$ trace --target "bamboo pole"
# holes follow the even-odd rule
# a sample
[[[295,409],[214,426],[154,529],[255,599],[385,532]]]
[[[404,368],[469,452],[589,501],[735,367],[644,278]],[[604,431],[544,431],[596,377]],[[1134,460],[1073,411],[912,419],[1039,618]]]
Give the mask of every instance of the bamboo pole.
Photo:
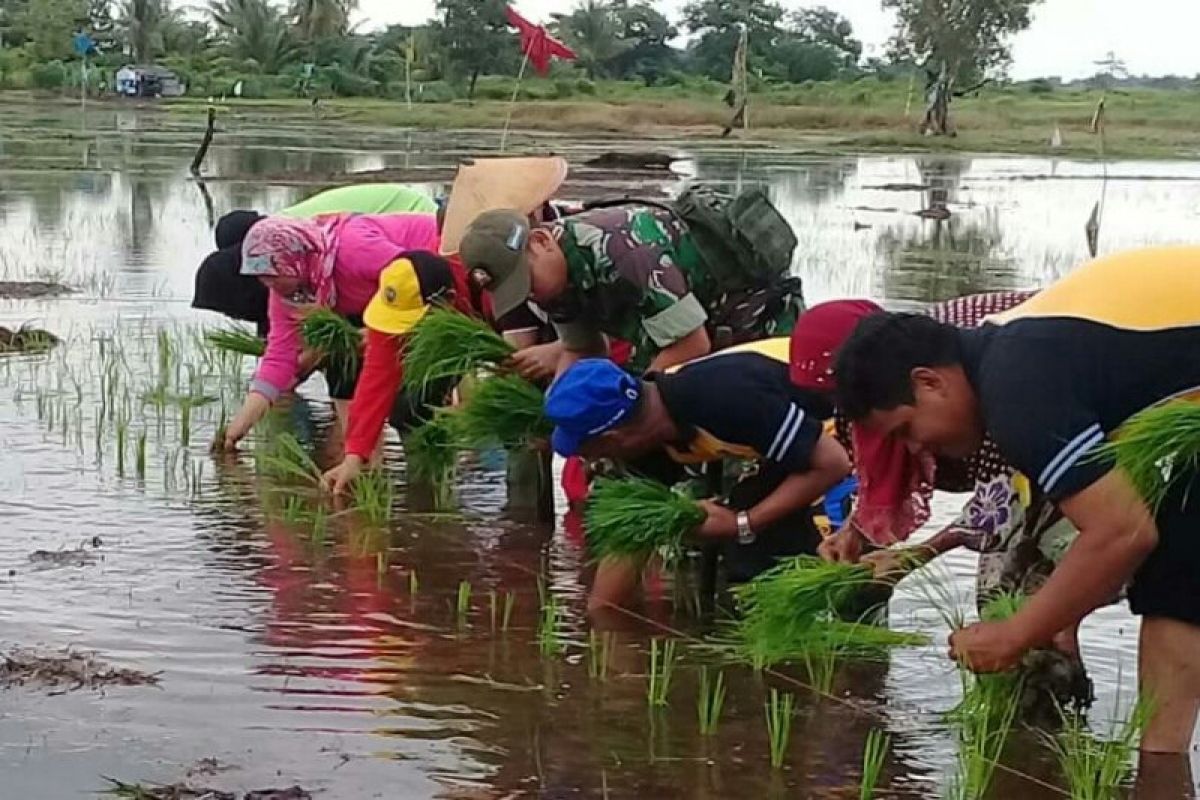
[[[507,113],[499,149],[500,154],[505,152],[506,146],[511,124],[512,117],[519,94],[519,90],[529,61],[529,55],[528,50],[526,50],[521,64],[516,83]]]

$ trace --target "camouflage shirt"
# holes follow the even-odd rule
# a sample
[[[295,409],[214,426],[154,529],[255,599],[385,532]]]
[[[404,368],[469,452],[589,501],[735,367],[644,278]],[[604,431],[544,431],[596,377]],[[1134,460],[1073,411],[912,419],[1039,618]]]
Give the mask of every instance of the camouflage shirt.
[[[565,254],[569,285],[564,295],[547,309],[565,345],[582,350],[596,348],[601,333],[631,342],[639,366],[645,366],[655,354],[706,324],[717,290],[684,223],[664,209],[631,204],[582,212],[548,226]]]

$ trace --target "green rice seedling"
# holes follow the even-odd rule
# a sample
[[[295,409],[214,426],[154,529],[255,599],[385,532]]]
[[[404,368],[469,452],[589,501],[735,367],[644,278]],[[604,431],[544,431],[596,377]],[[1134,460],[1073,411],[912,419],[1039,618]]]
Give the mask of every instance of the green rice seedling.
[[[1090,730],[1082,713],[1074,710],[1062,709],[1063,726],[1055,735],[1045,734],[1045,738],[1056,756],[1073,800],[1115,800],[1122,796],[1122,791],[1132,772],[1138,744],[1152,714],[1153,705],[1142,695],[1119,723],[1114,724],[1108,736],[1102,737]],[[1121,702],[1118,696],[1117,707],[1119,717]]]
[[[872,729],[868,734],[864,747],[863,762],[863,769],[859,795],[859,800],[873,800],[882,772],[890,746],[890,736],[877,729]]]
[[[563,644],[558,630],[561,612],[556,597],[552,594],[548,594],[542,605],[537,634],[540,652],[544,657],[554,657],[562,653]]]
[[[790,660],[804,661],[817,690],[828,691],[838,656],[878,657],[893,647],[920,645],[926,642],[926,637],[867,624],[846,622],[837,617],[838,610],[844,607],[873,581],[870,567],[827,562],[811,556],[800,556],[786,561],[734,590],[740,616],[723,640],[738,656],[760,667]]]
[[[505,594],[501,623],[501,630],[507,632],[509,629],[513,610],[515,603],[515,593],[510,591]]]
[[[651,641],[649,679],[647,690],[647,700],[650,707],[666,707],[669,703],[669,693],[675,667],[677,663],[676,644],[675,640],[661,640],[654,637]]]
[[[502,374],[493,376],[481,382],[470,395],[465,404],[453,412],[454,421],[452,429],[458,443],[465,448],[482,450],[498,446],[510,451],[522,449],[534,441],[549,438],[554,428],[544,415],[544,396],[537,387],[515,374]]]
[[[404,448],[410,478],[428,484],[433,490],[434,509],[441,510],[452,507],[455,473],[458,457],[458,448],[454,431],[454,425],[457,415],[440,410],[433,419],[407,433],[404,437]]]
[[[227,329],[215,329],[204,332],[204,340],[208,345],[218,350],[245,356],[260,357],[265,353],[266,345],[265,340],[252,333],[240,328],[229,328]]]
[[[374,525],[383,525],[389,520],[394,496],[394,486],[389,474],[385,470],[373,469],[360,474],[353,483],[351,489],[354,506],[361,513]]]
[[[726,689],[723,671],[718,671],[715,680],[711,679],[708,667],[702,667],[700,671],[697,705],[699,731],[702,736],[714,736],[718,728],[726,696]]]
[[[460,626],[465,625],[467,616],[469,612],[472,589],[470,582],[464,580],[459,582],[456,601],[456,613]]]
[[[323,506],[317,506],[313,514],[312,519],[311,539],[314,544],[319,545],[323,544],[326,538],[328,525],[328,515]]]
[[[607,680],[609,664],[611,660],[611,651],[614,639],[612,631],[606,631],[601,633],[592,628],[589,632],[588,663],[588,672],[591,679],[603,682]]]
[[[422,389],[437,381],[449,378],[460,378],[484,367],[493,367],[503,363],[515,352],[515,348],[484,322],[446,308],[435,308],[430,310],[409,335],[404,350],[405,384],[412,389]]]
[[[683,494],[652,480],[637,478],[622,479],[598,479],[593,487],[585,508],[584,521],[588,546],[595,558],[645,556],[661,548],[676,549],[683,537],[704,522],[706,513],[700,505]]]
[[[769,741],[771,766],[776,770],[783,767],[789,742],[794,710],[794,696],[787,693],[781,693],[773,687],[765,706],[766,723]]]
[[[490,629],[494,634],[497,628],[498,610],[498,595],[495,589],[489,589],[488,595],[489,597],[489,609]]]
[[[283,521],[291,525],[295,525],[304,521],[307,515],[303,500],[298,496],[289,494],[285,499],[282,510],[282,515]]]
[[[361,356],[362,338],[361,331],[352,324],[344,317],[330,309],[320,308],[305,315],[301,325],[302,337],[308,346],[323,353],[330,364],[347,372],[357,371]]]
[[[388,556],[386,550],[382,550],[376,553],[377,582],[377,586],[382,587],[389,567],[388,562]]]
[[[412,568],[409,573],[409,577],[408,579],[410,596],[415,597],[419,591],[419,580],[417,572],[415,568]]]
[[[1157,511],[1172,486],[1180,477],[1193,471],[1200,463],[1200,404],[1184,401],[1174,401],[1141,411],[1123,424],[1114,439],[1097,450],[1096,458],[1114,461],[1128,476],[1135,488],[1153,510]]]
[[[137,476],[140,480],[144,480],[146,475],[146,453],[147,435],[144,429],[139,434],[137,440],[135,462]]]
[[[288,478],[316,484],[320,483],[322,474],[319,467],[303,446],[291,433],[281,433],[273,437],[271,451],[258,454],[260,463],[266,471],[278,478]]]
[[[121,419],[116,426],[116,451],[117,473],[119,477],[124,477],[125,471],[125,454],[128,425],[127,420]]]

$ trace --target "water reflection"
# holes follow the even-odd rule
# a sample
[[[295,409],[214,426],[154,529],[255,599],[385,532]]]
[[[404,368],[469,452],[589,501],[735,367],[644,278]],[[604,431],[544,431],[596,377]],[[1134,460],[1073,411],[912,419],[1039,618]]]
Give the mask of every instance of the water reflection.
[[[669,582],[657,588],[642,617],[628,617],[612,648],[606,681],[589,677],[582,601],[587,574],[579,539],[502,520],[503,472],[483,462],[463,470],[463,520],[403,514],[386,530],[349,515],[333,517],[319,537],[312,524],[289,523],[248,459],[239,464],[214,463],[193,447],[211,477],[193,500],[113,477],[112,465],[62,446],[6,394],[0,405],[0,441],[15,478],[0,563],[19,570],[4,582],[0,621],[15,642],[80,643],[129,664],[164,670],[164,692],[54,698],[9,693],[0,723],[0,766],[13,797],[95,790],[100,775],[175,781],[195,759],[215,754],[241,767],[229,780],[243,786],[277,784],[278,772],[337,797],[464,795],[779,797],[855,797],[862,744],[870,727],[887,727],[894,749],[884,774],[890,797],[934,797],[955,753],[939,715],[955,702],[953,671],[944,658],[939,622],[921,617],[915,591],[899,593],[892,619],[937,635],[931,648],[898,654],[887,664],[845,667],[835,678],[836,701],[817,702],[790,678],[730,668],[726,719],[712,741],[695,732],[696,656],[679,669],[668,710],[647,711],[645,641],[655,622],[699,634],[703,624],[672,598],[687,589]],[[1006,158],[838,157],[699,153],[696,174],[732,185],[764,181],[801,238],[796,266],[812,300],[859,294],[912,302],[1050,280],[1082,257],[1082,222],[1099,189],[1096,164]],[[184,174],[198,133],[190,122],[122,109],[91,117],[84,140],[56,129],[51,114],[37,131],[0,119],[0,273],[28,277],[52,265],[88,291],[59,304],[9,303],[0,308],[5,323],[43,314],[53,328],[86,319],[151,339],[159,322],[213,321],[186,309],[195,265],[212,244],[206,197]],[[280,125],[233,118],[208,167],[212,214],[238,207],[275,210],[310,190],[274,184],[293,174],[454,163],[472,139],[344,128],[297,119]],[[1103,243],[1111,248],[1193,236],[1200,202],[1200,167],[1193,164],[1114,164]],[[1121,674],[1130,675],[1136,627],[1123,609],[1105,609],[1085,626],[1084,649],[1107,709]],[[770,684],[798,693],[789,769],[776,775],[767,766],[762,702]],[[97,532],[111,543],[101,566],[67,573],[23,573],[26,553]],[[541,657],[538,576],[562,605],[561,657]],[[1174,763],[1144,776],[1143,796],[1158,798],[1191,780]],[[516,592],[511,630],[492,631],[491,593]],[[316,419],[304,439],[322,442],[327,411],[317,387],[309,390]],[[1055,773],[1033,747],[1021,750],[1021,767],[1041,777]],[[1008,775],[998,796],[1049,796]],[[458,585],[466,580],[474,597],[464,625],[454,608]],[[90,331],[71,338],[73,358],[90,359]],[[974,564],[956,556],[948,569],[967,587]],[[87,275],[111,275],[105,302]],[[197,424],[196,441],[213,432],[215,411]],[[935,522],[947,521],[956,509],[941,503]],[[1137,181],[1136,175],[1175,176],[1181,180]],[[39,159],[72,170],[38,171]]]

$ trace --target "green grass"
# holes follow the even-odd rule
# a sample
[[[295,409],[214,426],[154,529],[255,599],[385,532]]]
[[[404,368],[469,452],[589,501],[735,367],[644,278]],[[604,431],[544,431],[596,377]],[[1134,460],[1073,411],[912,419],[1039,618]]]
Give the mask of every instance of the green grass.
[[[697,704],[699,731],[702,736],[712,736],[717,732],[726,697],[726,689],[723,671],[718,671],[715,680],[711,678],[708,667],[702,667],[699,676]]]
[[[265,472],[276,478],[297,480],[308,483],[319,484],[322,476],[320,468],[301,443],[291,433],[280,433],[273,438],[269,447],[257,454],[258,461]]]
[[[362,332],[344,317],[330,309],[318,308],[306,314],[301,324],[301,332],[306,345],[323,353],[328,363],[338,369],[350,373],[357,370],[361,360]]]
[[[609,630],[601,633],[592,628],[589,632],[588,661],[588,671],[590,679],[602,682],[606,681],[608,676],[608,668],[611,658],[611,650],[615,636]]]
[[[659,708],[669,706],[669,694],[678,657],[676,651],[676,642],[672,640],[661,640],[657,638],[652,638],[651,643],[647,690],[647,703],[652,708]]]
[[[392,505],[394,498],[394,485],[390,474],[383,469],[372,469],[360,474],[352,483],[351,492],[354,508],[365,516],[373,525],[385,525],[390,518]]]
[[[469,581],[464,580],[459,582],[456,599],[456,615],[460,626],[465,625],[470,608],[472,589],[471,585]]]
[[[794,695],[781,693],[776,688],[771,688],[768,700],[765,705],[765,713],[769,744],[771,766],[775,769],[781,769],[785,762],[794,714]]]
[[[491,377],[478,384],[462,406],[451,413],[454,419],[452,430],[457,443],[464,448],[481,450],[499,446],[510,451],[525,448],[534,441],[549,439],[554,427],[544,415],[544,400],[542,391],[516,374],[500,374]]]
[[[540,653],[545,657],[555,657],[561,654],[563,650],[563,643],[559,630],[559,626],[562,616],[562,611],[555,596],[547,592],[542,603],[537,634],[537,638]]]
[[[434,308],[429,311],[408,336],[404,352],[404,381],[410,389],[421,390],[438,381],[449,378],[458,379],[484,367],[493,367],[504,362],[516,349],[482,321],[445,308]]]
[[[1025,675],[1020,669],[996,674],[974,674],[964,665],[960,664],[959,671],[963,686],[963,696],[959,705],[948,714],[948,719],[954,727],[958,743],[957,770],[950,784],[951,800],[976,800],[985,796],[990,786],[997,765],[1004,751],[1015,723],[1025,683]],[[1002,621],[1015,615],[1026,601],[1026,596],[1014,593],[1004,593],[991,600],[980,613],[985,621]]]
[[[648,555],[663,547],[677,548],[683,537],[701,524],[707,518],[704,509],[693,500],[676,491],[657,482],[639,478],[600,479],[595,482],[585,508],[584,521],[588,548],[596,558],[640,556]]]
[[[891,740],[887,734],[877,729],[872,729],[867,736],[864,747],[862,778],[860,784],[859,800],[873,800],[887,756]]]
[[[1152,714],[1152,704],[1143,697],[1139,697],[1124,719],[1114,725],[1108,736],[1100,737],[1089,728],[1083,715],[1078,712],[1064,710],[1062,729],[1055,735],[1046,734],[1046,739],[1056,756],[1073,800],[1115,800],[1123,795],[1123,790],[1131,775],[1138,744]],[[1117,708],[1121,705],[1118,697]]]
[[[260,357],[265,353],[266,341],[255,334],[239,328],[230,328],[228,329],[216,329],[205,331],[204,338],[206,343],[217,350],[255,357]]]
[[[1172,486],[1183,476],[1194,472],[1200,464],[1200,404],[1184,401],[1175,401],[1141,411],[1123,424],[1114,440],[1105,444],[1097,453],[1097,457],[1114,460],[1117,466],[1125,472],[1135,488],[1153,510],[1157,511]]]

